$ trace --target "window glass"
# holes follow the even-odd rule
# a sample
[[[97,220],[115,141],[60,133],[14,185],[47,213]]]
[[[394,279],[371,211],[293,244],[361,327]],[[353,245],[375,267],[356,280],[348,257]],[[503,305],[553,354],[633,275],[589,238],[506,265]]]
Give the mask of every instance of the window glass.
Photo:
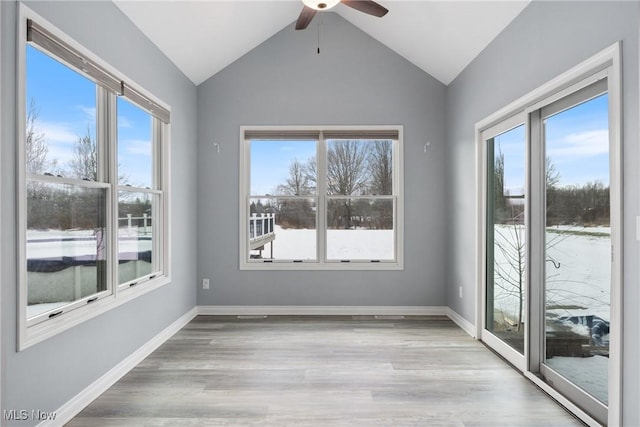
[[[317,260],[316,212],[317,208],[317,200],[314,196],[317,191],[317,168],[316,155],[318,142],[313,140],[253,140],[250,144],[251,167],[250,172],[250,193],[253,197],[249,198],[249,216],[248,220],[249,240],[249,258],[256,260],[282,260],[297,261]]]
[[[327,259],[378,260],[391,260],[395,259],[394,244],[393,200],[389,199],[357,198],[358,199],[349,198],[333,199],[329,198],[328,202],[327,215]]]
[[[154,224],[154,206],[158,204],[153,202],[152,194],[144,192],[120,191],[118,201],[118,272],[120,284],[126,283],[153,272],[154,255],[153,250]]]
[[[393,140],[383,140],[349,139],[351,140],[328,140],[326,145],[327,149],[327,209],[326,213],[327,233],[327,260],[395,260],[394,206],[393,189]]]
[[[525,221],[526,193],[526,125],[520,125],[486,141],[488,155],[487,194],[487,229],[486,328],[519,353],[524,354],[525,330],[527,308],[526,293],[527,280],[526,255],[527,246]]]
[[[264,195],[276,195],[299,196],[315,194],[317,178],[316,161],[317,141],[269,140],[252,140],[251,144],[250,194],[255,196]]]
[[[249,231],[249,253],[251,259],[284,260],[317,260],[316,241],[316,198],[283,198],[250,198],[250,215],[248,223]]]
[[[545,272],[545,363],[574,384],[604,403],[608,403],[608,377],[611,310],[611,252],[612,248],[611,221],[609,115],[609,94],[604,94],[543,119],[546,152],[545,171],[546,196],[545,259],[547,264]]]
[[[47,174],[94,181],[98,181],[98,160],[96,142],[96,87],[95,83],[35,48],[27,44],[26,51],[26,110],[25,153],[26,169],[29,174]]]
[[[393,190],[393,160],[392,153],[393,141],[389,140],[327,140],[327,195],[391,195]]]
[[[120,185],[128,185],[141,188],[153,188],[153,139],[152,118],[150,114],[120,96],[117,100],[118,117],[117,121],[118,143],[118,181]]]
[[[106,276],[107,237],[106,212],[106,190],[102,189],[87,188],[80,186],[30,182],[27,187],[27,214],[26,247],[27,291],[28,298],[27,317],[30,318],[107,289]]]

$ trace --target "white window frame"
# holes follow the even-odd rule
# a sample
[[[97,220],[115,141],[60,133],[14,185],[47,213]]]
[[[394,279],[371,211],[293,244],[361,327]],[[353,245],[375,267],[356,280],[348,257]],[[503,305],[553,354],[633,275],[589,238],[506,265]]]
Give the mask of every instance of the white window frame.
[[[18,335],[17,346],[20,351],[73,327],[160,287],[170,283],[170,234],[169,201],[170,165],[169,161],[170,141],[169,106],[142,89],[138,85],[23,4],[19,4],[17,29],[17,151],[17,188],[16,193],[18,204],[17,228],[18,290]],[[154,187],[143,191],[159,195],[160,201],[157,211],[157,226],[154,230],[153,256],[158,260],[153,272],[136,280],[135,286],[128,282],[119,286],[118,281],[117,214],[118,210],[117,153],[117,133],[116,94],[102,87],[97,90],[97,138],[102,157],[100,163],[103,171],[110,178],[93,182],[85,182],[82,186],[92,188],[105,188],[107,193],[106,211],[108,235],[107,266],[107,290],[80,299],[58,309],[62,313],[46,319],[27,319],[26,230],[26,216],[27,210],[26,189],[27,177],[24,147],[26,115],[26,36],[28,19],[32,20],[63,44],[81,54],[83,58],[98,66],[117,81],[120,80],[123,91],[128,100],[154,115],[154,179]],[[67,183],[78,185],[77,179],[53,177],[46,179],[38,175],[39,180],[58,184]],[[72,70],[80,70],[54,54],[41,49],[46,54],[57,59]],[[122,187],[135,192],[135,187]],[[95,80],[79,71],[91,80]]]
[[[2,91],[2,67],[0,67],[0,138],[3,138],[2,109],[2,104],[4,99]],[[2,166],[2,145],[0,142],[0,196],[2,193],[2,172],[1,168]],[[0,5],[0,47],[2,44],[3,33],[2,16],[2,5]],[[4,366],[3,361],[2,351],[0,351],[0,385],[5,383],[2,380],[2,366]],[[4,242],[2,235],[2,213],[0,210],[0,242]],[[3,411],[2,402],[2,387],[0,386],[0,411]],[[3,307],[2,290],[0,287],[0,308]],[[0,282],[2,279],[2,263],[0,260]],[[2,331],[2,316],[0,316],[0,331]]]
[[[400,270],[404,269],[403,239],[404,235],[403,125],[373,126],[240,126],[239,195],[239,270]],[[326,258],[326,214],[327,196],[324,183],[326,176],[326,142],[322,136],[323,132],[331,131],[360,132],[374,132],[395,131],[399,137],[393,143],[393,193],[391,197],[382,197],[395,199],[394,210],[394,260],[389,260],[335,260]],[[247,222],[249,215],[249,200],[251,196],[259,196],[250,194],[250,139],[245,138],[245,133],[254,131],[287,134],[314,132],[318,134],[316,157],[318,166],[318,184],[317,194],[308,196],[317,200],[316,226],[316,252],[317,256],[315,260],[275,260],[268,262],[249,259],[249,229]]]

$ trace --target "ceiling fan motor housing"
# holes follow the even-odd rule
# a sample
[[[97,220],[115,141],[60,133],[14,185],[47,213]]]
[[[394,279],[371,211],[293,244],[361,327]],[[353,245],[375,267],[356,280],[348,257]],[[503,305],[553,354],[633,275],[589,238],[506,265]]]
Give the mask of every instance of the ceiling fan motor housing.
[[[381,17],[387,14],[388,10],[383,6],[372,0],[302,0],[304,6],[296,22],[295,30],[302,30],[306,29],[311,21],[318,11],[326,11],[336,6],[337,4],[342,3],[346,6],[372,16]]]
[[[315,10],[321,10],[319,11],[331,9],[339,3],[340,3],[340,0],[326,0],[322,1],[312,0],[303,0],[303,2],[306,6],[311,8]]]

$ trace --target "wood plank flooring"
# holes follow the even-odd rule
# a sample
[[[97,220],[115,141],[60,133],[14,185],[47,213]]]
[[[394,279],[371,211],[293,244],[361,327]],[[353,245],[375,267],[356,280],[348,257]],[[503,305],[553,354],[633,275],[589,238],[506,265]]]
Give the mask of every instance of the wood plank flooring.
[[[294,426],[298,427],[313,426],[578,426],[582,424],[480,343],[472,339],[446,317],[408,317],[404,319],[377,319],[373,317],[306,317],[270,316],[265,319],[241,319],[217,316],[199,316],[191,322],[72,420],[67,426]]]

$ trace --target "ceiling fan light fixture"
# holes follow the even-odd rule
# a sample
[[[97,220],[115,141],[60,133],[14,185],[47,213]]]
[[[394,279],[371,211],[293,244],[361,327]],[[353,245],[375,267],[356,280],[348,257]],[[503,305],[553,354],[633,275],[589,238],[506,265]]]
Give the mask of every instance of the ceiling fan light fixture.
[[[320,11],[325,11],[330,9],[336,6],[341,0],[302,0],[305,5],[306,6],[312,9]]]

